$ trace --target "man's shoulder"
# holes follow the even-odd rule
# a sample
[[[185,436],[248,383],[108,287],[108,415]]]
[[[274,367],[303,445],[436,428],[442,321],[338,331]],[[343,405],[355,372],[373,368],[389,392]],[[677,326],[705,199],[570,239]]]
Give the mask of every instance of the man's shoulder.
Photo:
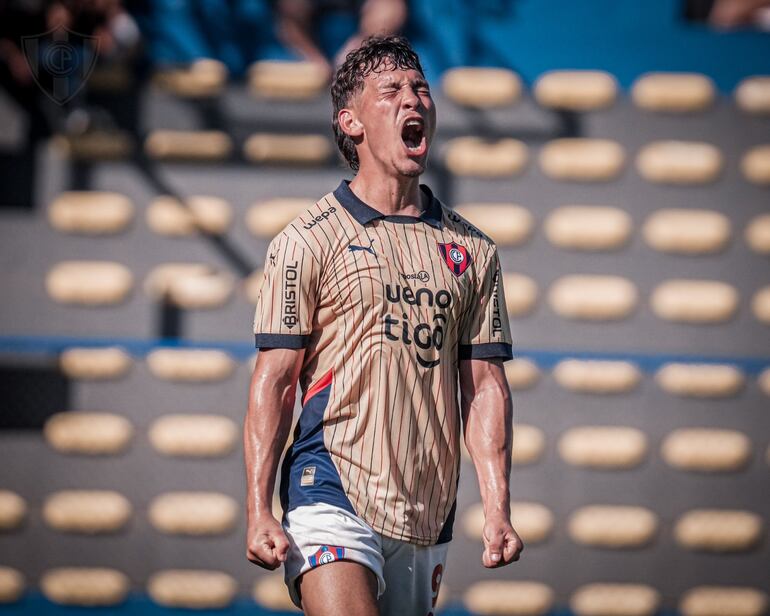
[[[494,241],[487,235],[461,215],[454,210],[442,203],[443,220],[449,232],[459,236],[467,241],[481,246],[485,248],[495,248]]]
[[[325,195],[314,203],[294,203],[295,215],[277,235],[275,239],[286,238],[305,247],[322,252],[331,245],[330,239],[336,236],[333,226],[342,209],[331,192]]]

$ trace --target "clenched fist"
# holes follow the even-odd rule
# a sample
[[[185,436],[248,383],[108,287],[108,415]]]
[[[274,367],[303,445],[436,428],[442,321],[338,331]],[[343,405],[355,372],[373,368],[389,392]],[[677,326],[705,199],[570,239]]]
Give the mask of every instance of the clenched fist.
[[[495,568],[504,566],[518,560],[524,547],[523,543],[508,519],[500,515],[486,517],[483,533],[484,551],[482,557],[482,564],[488,568]]]
[[[247,559],[260,567],[270,570],[276,569],[286,560],[289,547],[289,542],[279,522],[271,515],[267,515],[250,522],[247,531]]]

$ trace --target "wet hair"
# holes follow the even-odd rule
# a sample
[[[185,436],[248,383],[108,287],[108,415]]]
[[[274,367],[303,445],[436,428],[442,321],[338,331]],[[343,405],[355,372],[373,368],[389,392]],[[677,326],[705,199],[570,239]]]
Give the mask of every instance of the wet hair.
[[[404,70],[413,69],[423,73],[419,58],[406,38],[395,35],[388,36],[373,36],[365,39],[360,47],[348,53],[344,62],[337,70],[331,86],[333,109],[332,125],[337,145],[342,155],[352,170],[357,171],[359,167],[359,160],[352,138],[344,133],[339,125],[338,118],[339,111],[348,105],[352,97],[363,89],[365,77],[371,73],[383,70],[399,69]]]

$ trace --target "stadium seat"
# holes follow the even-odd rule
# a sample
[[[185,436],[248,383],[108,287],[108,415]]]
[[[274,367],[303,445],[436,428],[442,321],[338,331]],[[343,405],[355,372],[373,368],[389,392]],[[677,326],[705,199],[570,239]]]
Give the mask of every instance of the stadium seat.
[[[105,412],[67,411],[51,415],[44,425],[43,432],[46,442],[59,453],[89,455],[113,455],[121,453],[126,450],[133,436],[133,427],[129,420],[120,415]]]
[[[187,197],[183,202],[172,196],[164,196],[158,197],[151,202],[146,212],[147,223],[151,230],[160,235],[176,237],[195,235],[199,230],[211,234],[220,235],[225,234],[231,226],[233,215],[232,206],[225,200],[218,197],[196,195]]]
[[[623,147],[617,142],[605,139],[571,138],[562,138],[549,141],[541,148],[539,159],[540,167],[545,175],[553,180],[584,182],[603,182],[612,180],[618,177],[622,171],[625,163],[625,155]]]
[[[213,130],[205,131],[192,131],[156,129],[147,136],[144,146],[145,153],[152,159],[167,161],[219,161],[229,157],[233,149],[232,140],[225,132]]]
[[[742,111],[753,114],[770,114],[770,76],[755,76],[743,79],[738,85],[735,90],[734,95],[737,105]]]
[[[612,426],[582,426],[571,428],[563,433],[558,442],[558,449],[562,459],[570,465],[601,470],[626,469],[636,467],[642,463],[647,453],[647,436],[640,430],[632,427]]]
[[[25,580],[23,575],[16,569],[5,566],[0,566],[0,604],[11,604],[20,600],[24,594],[25,588]]]
[[[120,493],[109,490],[63,490],[47,495],[42,510],[42,518],[48,526],[56,531],[89,535],[114,533],[124,528],[131,518],[132,510],[130,502]]]
[[[331,142],[324,135],[287,135],[263,133],[257,133],[250,136],[246,141],[243,147],[243,152],[246,159],[254,163],[311,166],[320,166],[329,163],[332,158],[333,151]]]
[[[134,141],[128,132],[115,130],[110,131],[95,130],[81,135],[56,135],[53,140],[53,145],[56,151],[66,158],[83,161],[117,160],[129,158],[134,150]]]
[[[455,206],[454,211],[491,238],[500,247],[515,246],[524,242],[531,234],[534,223],[532,215],[527,209],[519,205],[499,203],[469,203]]]
[[[548,291],[548,303],[556,313],[565,318],[578,320],[599,321],[626,319],[635,309],[638,299],[638,292],[634,284],[628,279],[617,276],[589,275],[566,275],[554,281]]]
[[[528,153],[527,146],[521,141],[510,138],[505,138],[497,140],[489,140],[476,137],[458,137],[448,141],[445,146],[445,164],[451,173],[460,176],[469,176],[485,178],[496,178],[514,176],[522,173],[528,161]]]
[[[264,60],[254,63],[250,68],[248,74],[249,86],[252,94],[256,96],[271,99],[306,100],[318,98],[324,90],[328,82],[328,75],[314,63],[310,62]]]
[[[517,357],[512,360],[505,363],[505,371],[507,380],[509,385],[512,390],[523,390],[531,388],[536,384],[540,377],[540,372],[537,366],[529,360]]]
[[[511,70],[500,68],[457,67],[445,71],[442,77],[442,88],[445,95],[448,99],[459,105],[470,108],[485,109],[509,106],[517,102],[521,95],[521,81],[518,75]]]
[[[766,185],[770,184],[770,145],[759,145],[747,151],[741,160],[741,169],[744,176],[749,182],[760,185]]]
[[[64,350],[59,357],[59,367],[62,373],[72,379],[95,380],[104,380],[117,379],[126,375],[130,369],[133,359],[120,347],[80,348],[74,347]]]
[[[147,591],[153,602],[167,608],[176,608],[202,610],[212,610],[228,608],[232,604],[238,588],[236,580],[227,573],[219,571],[195,569],[168,569],[154,572],[147,581]]]
[[[746,242],[754,252],[764,255],[770,254],[770,214],[760,214],[752,219],[745,229],[744,235]]]
[[[651,142],[641,148],[636,158],[636,165],[638,173],[645,179],[654,183],[678,185],[691,185],[715,182],[723,171],[724,161],[721,151],[710,143],[668,140]]]
[[[503,273],[503,286],[505,294],[506,309],[509,316],[514,318],[524,316],[530,313],[534,308],[538,298],[538,289],[537,285],[533,279],[525,275],[516,273]]]
[[[262,269],[258,268],[251,273],[242,283],[242,287],[247,299],[252,305],[257,303],[260,290],[264,281],[264,273]]]
[[[560,386],[568,390],[581,393],[608,394],[626,393],[636,388],[641,381],[642,376],[638,367],[630,362],[621,361],[565,359],[560,361],[553,370],[553,377]]]
[[[289,612],[300,613],[300,610],[295,607],[290,598],[284,580],[284,576],[282,572],[277,572],[273,573],[264,573],[255,581],[252,591],[252,596],[255,602],[264,609],[280,612]]]
[[[675,468],[682,470],[700,472],[732,472],[745,468],[751,457],[751,443],[747,436],[741,432],[733,430],[709,428],[682,428],[673,431],[666,436],[661,446],[661,454],[666,463]]]
[[[514,432],[512,444],[512,465],[519,466],[532,464],[538,461],[542,458],[545,448],[546,439],[543,431],[538,427],[526,424],[516,423],[513,432]]]
[[[715,509],[695,509],[686,512],[680,516],[674,527],[674,539],[682,547],[691,550],[724,553],[744,552],[754,549],[761,539],[764,531],[761,517],[755,513],[743,510]]]
[[[765,286],[757,291],[753,296],[751,305],[753,314],[757,320],[765,324],[770,325],[770,286]]]
[[[166,492],[154,498],[148,507],[148,517],[153,527],[161,533],[176,535],[204,536],[227,534],[236,526],[239,508],[237,501],[230,496],[215,492]]]
[[[231,419],[223,415],[201,414],[168,414],[160,417],[153,422],[148,431],[149,440],[155,450],[164,455],[174,457],[212,458],[226,456],[234,449],[239,433],[236,425]]]
[[[761,390],[765,395],[770,396],[770,367],[768,367],[763,370],[759,376],[758,381],[759,386]]]
[[[700,586],[688,589],[681,597],[678,605],[680,613],[684,616],[760,616],[766,613],[768,605],[768,595],[763,591],[755,588],[723,585],[724,586]]]
[[[206,58],[202,58],[192,62],[188,67],[163,69],[155,73],[152,80],[157,86],[182,98],[207,98],[219,96],[223,91],[228,79],[228,71],[224,64],[216,60]]]
[[[632,220],[627,212],[617,207],[594,205],[565,205],[551,211],[544,222],[544,231],[547,238],[553,245],[564,249],[586,251],[599,251],[616,250],[627,244],[632,232]]]
[[[107,306],[117,304],[126,300],[133,288],[133,276],[129,269],[120,263],[105,261],[64,261],[55,265],[47,274],[45,284],[48,294],[55,302],[86,306]]]
[[[50,602],[60,605],[83,607],[104,607],[118,605],[126,599],[130,588],[129,578],[122,572],[115,569],[98,567],[59,567],[44,571],[39,583],[41,591]]]
[[[661,209],[648,216],[641,231],[645,241],[653,249],[666,253],[695,255],[719,253],[727,247],[731,236],[731,224],[727,216],[714,210],[694,209]]]
[[[568,532],[573,541],[582,545],[611,549],[631,549],[644,547],[653,541],[658,529],[658,516],[647,508],[635,506],[597,505],[588,505],[571,513],[568,520]]]
[[[641,584],[621,583],[589,583],[581,586],[574,591],[570,598],[569,605],[575,616],[655,616],[658,612],[661,601],[661,594],[651,586]]]
[[[59,231],[66,233],[93,235],[103,235],[120,233],[126,229],[132,221],[134,216],[134,206],[131,200],[124,195],[112,192],[88,191],[66,191],[57,196],[48,208],[48,219],[52,226]]]
[[[158,379],[183,382],[213,382],[225,380],[230,377],[235,368],[235,364],[231,357],[223,351],[212,349],[159,348],[148,354],[146,360],[151,373]]]
[[[737,366],[726,364],[710,364],[678,363],[671,362],[664,365],[656,372],[655,379],[659,386],[668,393],[683,397],[706,398],[719,398],[732,397],[738,394],[744,386],[745,378],[743,373]]]
[[[289,198],[277,198],[258,202],[251,206],[247,212],[245,221],[248,229],[254,236],[268,239],[272,239],[290,222],[299,215],[314,205],[315,201],[311,199]]]
[[[673,113],[688,113],[702,111],[708,108],[713,104],[715,97],[715,88],[713,82],[708,76],[695,73],[648,73],[638,78],[632,86],[631,95],[634,102],[638,107],[647,111]]]
[[[712,324],[725,322],[733,318],[738,308],[739,298],[737,290],[731,285],[722,281],[672,279],[659,284],[654,290],[650,298],[650,305],[653,311],[659,318],[674,322],[700,324]]]
[[[582,112],[607,108],[614,103],[617,93],[618,85],[613,75],[603,71],[591,71],[583,70],[575,71],[559,70],[549,72],[539,77],[534,86],[534,95],[539,104],[546,107],[571,111]]]
[[[486,580],[472,583],[463,595],[463,604],[472,613],[479,616],[543,616],[549,613],[554,603],[554,593],[551,587],[542,583],[530,581]]]
[[[14,530],[20,527],[26,516],[27,512],[27,505],[25,499],[16,493],[9,490],[0,489],[0,531],[7,531]]]
[[[546,507],[540,503],[523,501],[512,501],[510,505],[512,523],[518,534],[526,546],[543,542],[547,540],[553,529],[554,523],[553,513]],[[469,538],[476,541],[482,541],[485,520],[484,511],[482,503],[476,503],[467,508],[462,515],[461,522],[464,533]]]
[[[218,270],[205,264],[191,263],[167,263],[155,267],[148,275],[144,283],[145,290],[149,296],[157,301],[164,300],[184,309],[214,309],[222,306],[231,298],[235,284],[233,276],[228,272]]]

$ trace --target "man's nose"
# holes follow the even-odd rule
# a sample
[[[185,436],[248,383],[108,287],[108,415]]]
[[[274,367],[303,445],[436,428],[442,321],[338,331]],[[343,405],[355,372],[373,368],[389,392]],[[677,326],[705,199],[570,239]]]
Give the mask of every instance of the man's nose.
[[[407,108],[412,109],[416,109],[420,104],[420,99],[415,90],[410,86],[408,85],[404,87],[402,101],[402,105]]]

